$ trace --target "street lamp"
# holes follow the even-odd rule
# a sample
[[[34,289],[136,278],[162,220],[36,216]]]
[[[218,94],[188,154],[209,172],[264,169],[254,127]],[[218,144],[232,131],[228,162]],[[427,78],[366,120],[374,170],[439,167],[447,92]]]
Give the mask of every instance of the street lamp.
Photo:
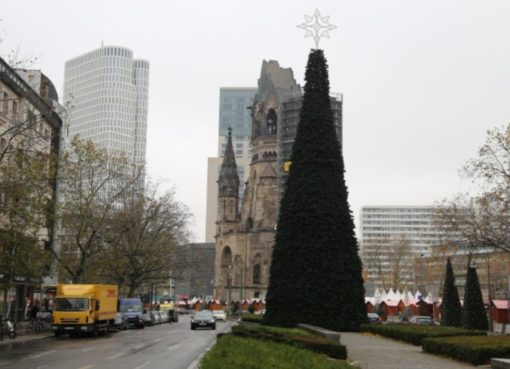
[[[228,265],[227,282],[228,293],[227,304],[227,305],[230,311],[231,308],[230,306],[231,304],[231,293],[232,275],[232,265]]]
[[[246,276],[248,256],[248,236],[249,232],[253,225],[252,223],[253,223],[251,218],[249,218],[246,223],[245,228],[245,240],[244,259],[244,264],[242,259],[241,261],[241,277],[240,294],[241,304],[243,303],[244,295],[243,290],[244,278],[248,276]],[[247,280],[248,282],[248,278],[246,278]]]

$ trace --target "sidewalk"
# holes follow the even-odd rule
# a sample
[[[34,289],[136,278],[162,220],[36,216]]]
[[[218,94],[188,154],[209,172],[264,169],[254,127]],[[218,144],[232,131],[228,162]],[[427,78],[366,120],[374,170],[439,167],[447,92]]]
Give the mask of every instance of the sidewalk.
[[[23,330],[20,330],[14,340],[10,338],[9,338],[5,331],[3,336],[3,340],[0,341],[0,347],[5,345],[14,344],[18,343],[17,344],[26,342],[45,338],[54,336],[52,332],[36,332],[28,334],[24,333]]]
[[[347,346],[348,359],[352,361],[357,361],[359,365],[362,369],[458,369],[475,368],[475,366],[422,352],[421,347],[408,344],[370,334],[352,333],[348,333],[342,332],[341,339],[341,343]]]

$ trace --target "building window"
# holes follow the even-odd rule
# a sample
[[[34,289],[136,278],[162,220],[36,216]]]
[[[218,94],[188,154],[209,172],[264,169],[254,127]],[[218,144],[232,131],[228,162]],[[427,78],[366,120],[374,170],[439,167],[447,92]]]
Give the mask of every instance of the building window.
[[[8,112],[8,106],[9,98],[8,94],[4,92],[3,95],[3,111],[6,115]]]
[[[12,110],[12,119],[13,123],[18,123],[16,122],[17,118],[18,105],[16,101],[13,101]]]
[[[261,282],[261,268],[260,264],[256,264],[253,268],[253,284],[260,284]]]

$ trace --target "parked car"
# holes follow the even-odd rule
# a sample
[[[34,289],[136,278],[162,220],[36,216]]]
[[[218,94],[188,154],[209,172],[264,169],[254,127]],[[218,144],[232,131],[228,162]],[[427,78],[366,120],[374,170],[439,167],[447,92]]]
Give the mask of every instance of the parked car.
[[[221,320],[225,322],[226,322],[227,318],[227,316],[224,310],[214,310],[213,313],[214,318],[217,320]]]
[[[169,310],[160,310],[160,314],[162,318],[162,323],[171,323],[169,312]]]
[[[216,328],[216,322],[215,318],[213,314],[210,310],[202,310],[197,312],[196,312],[191,320],[191,329],[194,330],[197,328],[205,328],[209,327],[213,329],[214,331]]]
[[[114,324],[115,329],[120,331],[121,330],[127,330],[128,328],[128,320],[124,313],[120,312],[117,312],[115,319]]]
[[[142,318],[144,321],[144,325],[149,326],[154,326],[155,324],[155,319],[151,311],[144,310],[143,315],[142,313]]]
[[[415,316],[411,318],[410,318],[408,323],[410,324],[429,325],[435,325],[434,321],[433,321],[432,317],[428,316]]]
[[[161,324],[161,316],[157,310],[152,310],[154,311],[151,311],[152,316],[153,314],[155,324]]]
[[[381,323],[381,319],[379,315],[376,313],[369,313],[367,314],[367,318],[369,322],[370,323]]]

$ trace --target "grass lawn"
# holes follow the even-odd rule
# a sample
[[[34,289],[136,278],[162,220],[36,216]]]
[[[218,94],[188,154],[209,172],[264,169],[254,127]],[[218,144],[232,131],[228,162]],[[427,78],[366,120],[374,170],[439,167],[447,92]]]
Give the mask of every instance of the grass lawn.
[[[296,348],[285,344],[276,343],[269,341],[239,337],[231,335],[225,335],[219,338],[215,346],[205,355],[200,364],[200,369],[313,369],[350,369],[357,368],[345,361],[339,360],[333,360],[322,354],[318,354],[308,350]]]

